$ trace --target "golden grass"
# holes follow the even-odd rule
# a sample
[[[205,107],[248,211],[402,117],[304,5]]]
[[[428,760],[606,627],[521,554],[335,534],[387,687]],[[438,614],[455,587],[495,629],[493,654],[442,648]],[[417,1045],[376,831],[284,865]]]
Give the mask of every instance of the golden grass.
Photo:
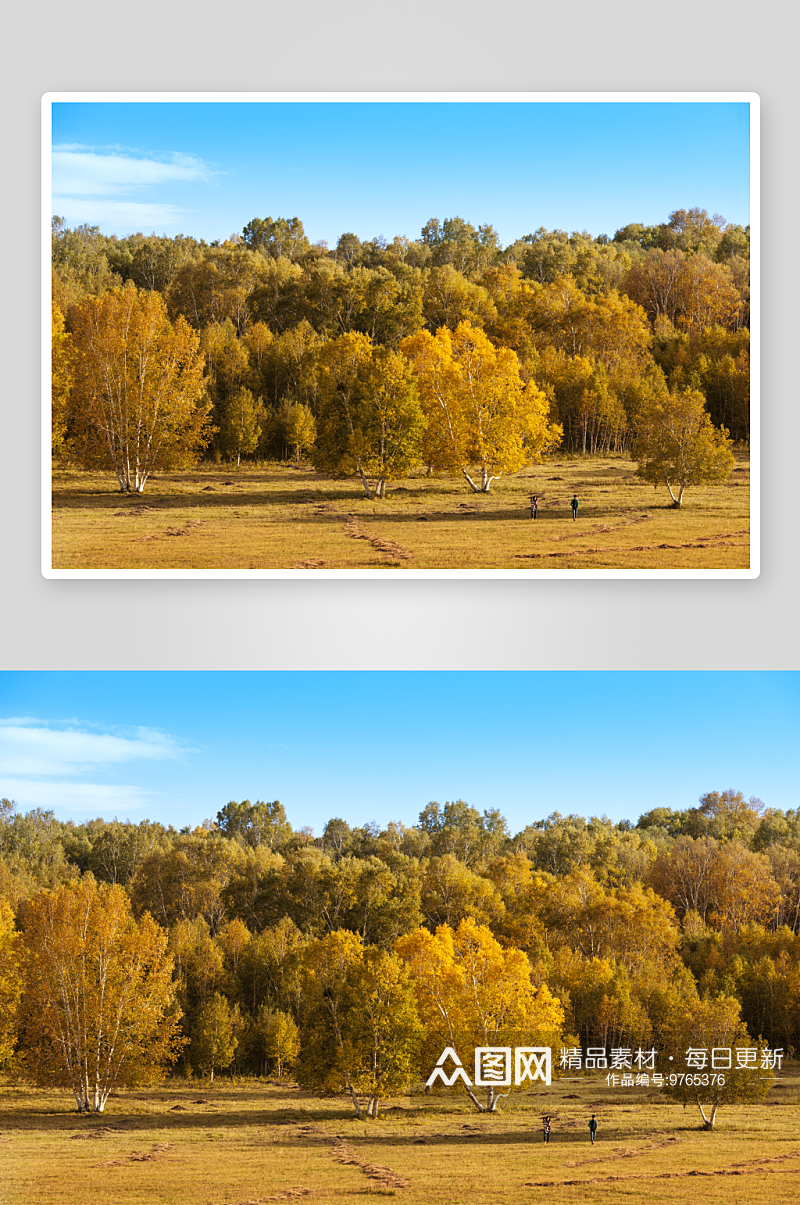
[[[121,497],[111,475],[59,469],[54,472],[53,525],[53,569],[397,569],[512,569],[517,570],[626,569],[747,569],[750,563],[749,460],[741,453],[727,484],[687,490],[682,510],[672,509],[665,487],[654,490],[635,477],[635,463],[623,458],[556,460],[495,484],[488,495],[474,495],[462,480],[417,475],[391,485],[384,500],[368,500],[356,480],[333,481],[307,467],[278,464],[237,469],[208,466],[153,477],[142,497]],[[539,518],[530,520],[528,497],[534,491],[540,494]],[[580,498],[579,520],[573,523],[569,502],[574,491]]]
[[[152,1091],[123,1093],[111,1100],[104,1116],[78,1117],[67,1094],[14,1087],[0,1088],[0,1202],[9,1205],[154,1205],[263,1205],[267,1202],[306,1199],[313,1205],[343,1205],[376,1196],[396,1196],[407,1205],[515,1205],[540,1200],[556,1205],[646,1200],[650,1203],[795,1202],[800,1190],[800,1136],[797,1132],[799,1071],[788,1069],[763,1105],[722,1107],[715,1132],[701,1130],[699,1114],[642,1089],[608,1089],[604,1080],[566,1080],[502,1103],[495,1115],[478,1115],[464,1096],[408,1097],[389,1103],[377,1122],[358,1122],[345,1098],[319,1101],[285,1082],[215,1083],[211,1088],[178,1081]],[[554,1115],[552,1142],[542,1144],[540,1117],[545,1110]],[[599,1116],[598,1142],[591,1147],[586,1124],[592,1111]]]

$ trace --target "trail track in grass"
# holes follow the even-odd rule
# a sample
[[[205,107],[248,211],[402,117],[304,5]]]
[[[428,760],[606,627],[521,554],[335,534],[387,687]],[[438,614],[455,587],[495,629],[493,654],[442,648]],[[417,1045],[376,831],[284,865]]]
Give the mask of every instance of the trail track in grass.
[[[151,1205],[256,1205],[307,1198],[315,1205],[355,1205],[370,1196],[396,1196],[406,1205],[524,1205],[544,1197],[549,1205],[610,1205],[647,1200],[648,1205],[752,1205],[754,1198],[775,1205],[794,1205],[800,1194],[800,1153],[796,1130],[800,1066],[786,1065],[764,1104],[722,1107],[713,1133],[702,1129],[699,1113],[646,1090],[612,1090],[602,1078],[561,1081],[510,1097],[495,1115],[478,1114],[458,1090],[387,1100],[378,1121],[358,1121],[344,1096],[319,1100],[286,1081],[245,1080],[208,1085],[177,1080],[155,1090],[122,1092],[112,1097],[103,1116],[78,1117],[66,1091],[33,1089],[17,1084],[0,1087],[0,1135],[3,1139],[2,1205],[75,1205]],[[551,1143],[542,1144],[541,1116],[547,1110],[555,1119]],[[591,1146],[587,1125],[592,1112],[600,1121],[597,1144]]]
[[[60,468],[54,471],[53,518],[53,567],[58,569],[211,570],[305,569],[310,570],[436,570],[448,571],[506,569],[535,573],[542,569],[744,569],[750,564],[749,461],[739,452],[735,471],[723,486],[688,488],[682,509],[671,508],[666,488],[655,490],[635,477],[635,464],[621,457],[557,461],[496,482],[489,494],[473,494],[462,480],[421,474],[388,485],[386,499],[367,499],[358,481],[326,478],[307,467],[276,464],[241,467],[199,466],[187,472],[156,475],[141,496],[121,497],[111,475]],[[579,518],[573,523],[569,502],[574,492],[580,498]],[[529,495],[539,492],[538,517],[530,518]]]

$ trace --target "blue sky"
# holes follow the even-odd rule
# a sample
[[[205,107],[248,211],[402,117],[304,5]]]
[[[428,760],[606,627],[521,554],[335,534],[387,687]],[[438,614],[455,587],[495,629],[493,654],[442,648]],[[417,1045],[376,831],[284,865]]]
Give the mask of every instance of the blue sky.
[[[119,237],[135,231],[190,235],[210,241],[239,233],[253,217],[300,217],[310,241],[326,240],[332,248],[346,230],[363,239],[401,235],[416,239],[428,219],[460,216],[474,225],[493,224],[504,246],[542,226],[610,235],[628,222],[660,223],[675,209],[697,206],[744,226],[749,222],[749,106],[745,103],[701,102],[422,103],[58,102],[53,104],[53,210],[73,226],[86,222]]]
[[[0,673],[0,796],[15,798],[20,809],[52,808],[60,818],[80,820],[98,815],[194,826],[213,816],[230,800],[280,799],[294,827],[311,826],[318,835],[329,817],[340,816],[353,825],[369,821],[414,823],[427,802],[462,799],[480,810],[498,807],[514,832],[554,811],[635,819],[650,807],[693,807],[702,793],[732,787],[783,810],[800,806],[800,770],[796,753],[800,700],[800,676],[795,672],[204,672],[11,672]]]

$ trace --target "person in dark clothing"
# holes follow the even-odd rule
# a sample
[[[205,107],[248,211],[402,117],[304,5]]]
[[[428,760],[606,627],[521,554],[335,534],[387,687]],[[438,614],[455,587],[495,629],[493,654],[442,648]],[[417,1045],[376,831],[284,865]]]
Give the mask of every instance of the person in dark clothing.
[[[538,500],[538,495],[534,494],[530,497],[531,518],[534,520],[537,518]]]
[[[573,521],[575,521],[577,517],[579,502],[577,495],[574,495],[571,503],[572,511]]]
[[[545,1143],[549,1143],[551,1130],[551,1120],[550,1116],[543,1117],[543,1139]]]
[[[589,1128],[591,1140],[591,1143],[594,1144],[597,1130],[597,1122],[594,1114],[589,1123]]]

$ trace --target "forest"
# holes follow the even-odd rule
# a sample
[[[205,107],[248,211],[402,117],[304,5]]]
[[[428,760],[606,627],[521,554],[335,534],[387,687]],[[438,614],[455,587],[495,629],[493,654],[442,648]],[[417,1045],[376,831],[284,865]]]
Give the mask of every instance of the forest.
[[[729,448],[749,439],[749,231],[701,208],[675,209],[661,225],[626,224],[610,236],[540,228],[503,247],[492,225],[475,226],[458,217],[427,221],[418,238],[368,239],[344,232],[334,247],[308,241],[299,218],[255,218],[238,234],[210,244],[185,236],[103,236],[95,226],[69,227],[53,218],[53,449],[56,463],[115,471],[122,491],[140,493],[151,473],[206,460],[233,464],[306,458],[322,473],[360,478],[367,496],[381,498],[388,483],[421,468],[464,478],[475,492],[487,492],[496,478],[539,462],[557,447],[569,455],[632,454],[646,480],[668,484],[676,506],[687,483],[724,480],[734,463]]]
[[[694,808],[653,808],[634,822],[553,813],[512,835],[499,809],[478,810],[461,801],[427,804],[412,827],[396,822],[355,826],[331,817],[318,837],[308,828],[293,829],[280,802],[230,802],[200,827],[177,830],[153,821],[59,821],[51,810],[20,811],[6,799],[0,810],[0,1056],[8,1069],[40,1083],[64,1083],[90,1108],[91,1090],[73,1083],[59,1058],[66,1017],[81,1011],[71,994],[59,1004],[59,986],[93,966],[93,1018],[115,1001],[115,1026],[126,1033],[125,1062],[107,1081],[143,1083],[165,1066],[199,1076],[291,1073],[298,1083],[319,1093],[349,1091],[360,1116],[359,1092],[376,1101],[425,1078],[446,1045],[535,1045],[678,1050],[685,1044],[766,1046],[790,1057],[800,1038],[800,810],[780,811],[732,789],[705,793]]]

